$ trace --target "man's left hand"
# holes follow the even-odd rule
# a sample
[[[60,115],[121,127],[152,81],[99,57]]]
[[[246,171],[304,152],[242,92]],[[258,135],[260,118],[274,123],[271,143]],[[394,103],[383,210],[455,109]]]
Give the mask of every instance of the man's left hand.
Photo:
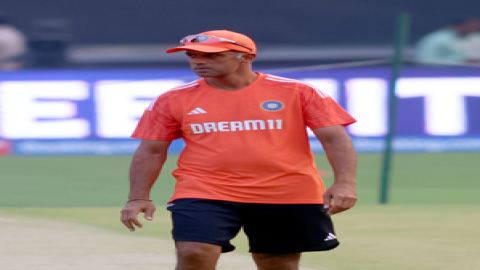
[[[348,183],[334,183],[325,193],[323,197],[324,199],[324,207],[329,209],[327,213],[329,215],[331,215],[342,212],[351,208],[354,206],[357,200],[357,196],[354,184]],[[332,198],[333,200],[333,205],[330,205]]]

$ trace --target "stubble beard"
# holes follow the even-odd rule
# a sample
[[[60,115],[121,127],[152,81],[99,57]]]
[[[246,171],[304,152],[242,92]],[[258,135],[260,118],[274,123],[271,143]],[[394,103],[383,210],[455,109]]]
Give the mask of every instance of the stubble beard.
[[[193,70],[197,76],[205,78],[208,77],[214,77],[221,76],[222,74],[222,73],[212,69],[207,69],[202,71]]]

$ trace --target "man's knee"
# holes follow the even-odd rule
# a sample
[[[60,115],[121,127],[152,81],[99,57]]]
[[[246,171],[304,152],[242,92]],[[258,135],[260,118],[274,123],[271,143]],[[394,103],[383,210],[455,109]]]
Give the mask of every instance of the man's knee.
[[[301,255],[300,253],[284,254],[273,254],[253,253],[253,258],[259,270],[299,270],[299,263]]]
[[[191,242],[186,242],[178,241],[176,243],[177,255],[179,264],[186,264],[205,265],[203,264],[211,265],[215,265],[221,253],[221,247],[215,245],[203,243]]]

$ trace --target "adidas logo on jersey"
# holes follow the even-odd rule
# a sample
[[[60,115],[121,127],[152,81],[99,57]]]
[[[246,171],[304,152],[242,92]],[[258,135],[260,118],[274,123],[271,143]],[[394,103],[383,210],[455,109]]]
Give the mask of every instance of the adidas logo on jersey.
[[[188,113],[188,115],[198,114],[202,114],[207,113],[206,111],[199,107],[197,107],[197,108]]]
[[[190,124],[191,129],[194,134],[206,133],[215,132],[230,132],[256,130],[279,130],[283,128],[283,119],[278,119],[274,120],[270,119],[268,120],[247,120],[243,121],[221,122],[208,122],[200,124]]]
[[[332,240],[337,239],[336,235],[332,233],[328,233],[330,234],[324,239],[324,241],[328,241]]]

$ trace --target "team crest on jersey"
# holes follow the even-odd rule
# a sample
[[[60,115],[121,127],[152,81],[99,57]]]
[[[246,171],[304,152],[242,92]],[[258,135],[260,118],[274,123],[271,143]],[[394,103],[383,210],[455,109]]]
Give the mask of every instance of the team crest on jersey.
[[[278,111],[284,108],[284,104],[282,102],[274,100],[268,100],[270,101],[266,101],[262,103],[261,104],[261,108],[267,111]]]

